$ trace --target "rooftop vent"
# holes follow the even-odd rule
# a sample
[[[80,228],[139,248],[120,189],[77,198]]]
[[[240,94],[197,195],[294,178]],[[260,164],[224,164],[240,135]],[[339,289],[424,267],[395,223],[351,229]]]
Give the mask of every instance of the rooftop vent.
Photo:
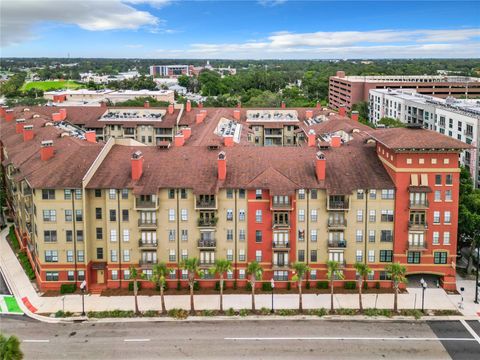
[[[217,150],[219,149],[219,145],[215,144],[211,144],[206,147],[210,150]]]
[[[410,123],[406,125],[407,128],[412,129],[422,129],[422,125],[418,123]]]

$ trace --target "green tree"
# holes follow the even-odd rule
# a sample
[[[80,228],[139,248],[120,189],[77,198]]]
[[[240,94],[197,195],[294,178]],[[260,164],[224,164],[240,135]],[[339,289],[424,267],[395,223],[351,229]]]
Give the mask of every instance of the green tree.
[[[133,281],[134,302],[135,306],[135,314],[137,315],[139,314],[138,299],[138,281],[141,277],[135,266],[131,265],[129,269],[130,273],[130,277]]]
[[[357,280],[359,296],[359,307],[360,311],[363,311],[362,294],[363,283],[365,278],[366,278],[371,271],[370,267],[367,264],[359,262],[355,262],[354,266],[358,275],[357,276]]]
[[[337,279],[343,279],[344,277],[343,272],[340,268],[340,263],[337,261],[328,260],[330,261],[327,261],[327,277],[330,283],[331,297],[331,310],[333,313],[334,309],[334,297],[333,299],[334,291],[334,280]]]
[[[406,266],[402,265],[399,262],[395,263],[389,264],[384,268],[391,278],[395,292],[394,297],[394,311],[398,313],[398,297],[399,287],[401,283],[407,283],[406,272],[407,271]]]
[[[385,127],[394,128],[405,127],[405,124],[402,122],[393,118],[386,117],[382,117],[378,122],[378,124],[381,124],[387,126]]]
[[[303,312],[302,291],[302,283],[306,275],[310,269],[308,265],[303,262],[296,262],[292,264],[292,267],[294,271],[294,276],[293,274],[292,280],[297,282],[298,291],[299,297],[299,312],[301,313]]]
[[[164,296],[164,292],[166,284],[166,280],[170,272],[170,269],[168,269],[165,263],[158,263],[153,266],[152,272],[152,276],[151,280],[154,284],[158,286],[159,288],[161,299],[161,304],[162,314],[166,314],[167,311],[166,308]]]
[[[259,263],[255,261],[252,262],[247,265],[247,273],[249,276],[249,282],[251,286],[251,288],[252,310],[255,311],[255,289],[256,283],[257,281],[262,279],[263,271],[263,270]]]
[[[178,77],[178,85],[182,86],[188,89],[190,86],[190,77],[186,75],[182,75]]]
[[[219,259],[215,261],[214,267],[210,269],[210,274],[214,274],[219,276],[220,288],[220,311],[223,312],[223,297],[224,281],[224,277],[225,273],[232,270],[232,262],[228,260],[224,259]]]
[[[20,343],[19,339],[15,336],[6,337],[0,333],[0,360],[19,360],[23,359],[23,354],[20,348]]]
[[[358,111],[359,113],[359,120],[361,121],[368,122],[369,115],[368,102],[364,101],[360,101],[352,105],[352,111]]]
[[[182,269],[187,271],[188,273],[188,281],[190,292],[190,311],[193,315],[195,311],[194,306],[194,292],[195,278],[199,273],[199,263],[197,258],[186,258],[188,259],[183,260],[181,264]]]

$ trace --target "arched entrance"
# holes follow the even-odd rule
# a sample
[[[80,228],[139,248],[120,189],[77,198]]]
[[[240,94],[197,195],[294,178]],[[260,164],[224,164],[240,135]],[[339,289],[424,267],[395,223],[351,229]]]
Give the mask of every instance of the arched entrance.
[[[440,287],[441,285],[441,280],[442,276],[434,274],[424,273],[415,273],[417,274],[412,274],[406,275],[408,282],[405,286],[412,288],[420,288],[421,286],[421,279],[423,278],[426,283],[428,288],[433,288]]]

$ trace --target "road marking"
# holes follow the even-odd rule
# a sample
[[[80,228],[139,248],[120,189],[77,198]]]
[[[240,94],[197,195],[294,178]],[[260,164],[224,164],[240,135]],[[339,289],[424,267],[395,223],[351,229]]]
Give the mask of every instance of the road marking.
[[[247,337],[243,338],[224,338],[224,340],[234,340],[257,341],[273,341],[280,340],[278,341],[293,340],[331,340],[335,341],[342,340],[351,340],[370,341],[374,340],[385,341],[476,341],[476,339],[468,338],[419,338],[397,337],[384,338],[382,337],[259,337],[255,338],[251,337]]]
[[[24,340],[21,342],[28,343],[48,343],[51,341],[47,339],[46,340],[40,339],[26,339],[28,340]]]
[[[148,342],[151,340],[149,339],[124,339],[124,342]]]
[[[466,329],[473,337],[480,345],[480,338],[476,333],[468,324],[465,320],[461,319],[463,320],[459,320]]]

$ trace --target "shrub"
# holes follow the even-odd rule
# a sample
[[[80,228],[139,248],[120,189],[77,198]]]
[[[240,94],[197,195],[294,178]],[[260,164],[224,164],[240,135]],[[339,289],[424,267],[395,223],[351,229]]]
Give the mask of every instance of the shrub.
[[[73,316],[73,313],[68,311],[64,312],[63,310],[59,310],[55,313],[55,317],[58,318],[69,317]]]
[[[368,309],[364,309],[364,314],[367,316],[379,316],[392,317],[392,311],[389,309],[380,309],[366,308]]]
[[[220,281],[216,281],[215,285],[215,289],[216,291],[220,291]]]
[[[177,308],[175,308],[168,311],[168,315],[173,318],[178,320],[181,319],[185,319],[188,317],[188,313],[186,310]]]
[[[179,281],[177,281],[177,291],[181,290],[181,282]]]
[[[306,289],[310,289],[311,286],[309,281],[306,281],[305,286]]]
[[[423,312],[422,314],[421,310],[413,309],[403,309],[401,310],[400,311],[400,315],[405,316],[412,316],[416,319],[418,320],[419,319],[423,316]]]
[[[462,314],[458,311],[456,310],[446,309],[444,310],[434,310],[434,315],[437,316],[455,316],[460,315]]]
[[[351,290],[356,289],[356,282],[354,281],[347,281],[344,283],[344,287],[345,289],[349,289]]]
[[[159,312],[155,310],[148,310],[142,313],[144,314],[141,314],[145,317],[155,317],[159,316]]]
[[[270,282],[263,282],[262,285],[262,291],[268,292],[266,291],[272,291],[272,287]]]
[[[242,309],[239,311],[239,315],[242,317],[244,317],[248,315],[250,311],[249,309]]]
[[[212,310],[206,310],[208,309],[204,310],[201,313],[202,316],[214,316],[215,314],[216,313]]]
[[[267,307],[262,307],[259,311],[261,315],[269,315],[270,313],[270,309],[266,308]]]
[[[291,289],[291,282],[287,282],[287,290],[290,291]]]
[[[283,316],[290,316],[295,315],[297,314],[297,310],[291,309],[280,309],[276,311],[277,314]]]
[[[308,314],[313,315],[315,315],[321,317],[327,315],[327,310],[323,308],[319,308],[321,309],[313,309],[308,311]]]
[[[340,308],[335,310],[336,314],[341,315],[354,315],[358,312],[356,311],[358,310],[354,309]]]
[[[35,273],[31,265],[27,255],[24,253],[22,252],[18,254],[18,259],[24,270],[27,276],[30,280],[34,280],[36,276],[35,277]]]
[[[99,312],[92,311],[87,313],[87,316],[93,318],[127,318],[134,317],[135,315],[134,311],[128,310],[129,311],[124,310],[120,310],[116,309],[118,310],[104,311],[97,311]]]
[[[198,291],[200,290],[200,286],[198,281],[194,281],[193,291],[194,289],[194,291]]]
[[[235,310],[233,308],[229,308],[228,310],[227,308],[226,315],[229,316],[234,316],[235,314]]]
[[[247,291],[251,291],[252,289],[251,283],[249,282],[248,281],[245,287],[246,292]]]
[[[70,294],[75,292],[76,290],[76,284],[74,283],[70,284],[70,283],[66,284],[61,284],[60,291],[61,294]]]
[[[134,283],[132,280],[128,285],[128,289],[129,291],[133,291],[134,289]],[[141,289],[141,282],[139,281],[137,281],[137,286],[139,292]]]
[[[316,285],[316,288],[319,289],[328,289],[329,285],[328,281],[318,281]]]
[[[377,281],[375,284],[375,288],[378,289],[380,289],[381,285],[380,287],[380,282]]]
[[[363,284],[363,289],[368,289],[368,285],[367,281],[364,281]]]
[[[15,228],[14,225],[11,225],[9,231],[9,236],[11,244],[14,250],[17,251],[20,249],[19,241],[18,240],[15,232]]]
[[[237,283],[236,279],[233,283],[233,289],[236,290],[237,290]]]

